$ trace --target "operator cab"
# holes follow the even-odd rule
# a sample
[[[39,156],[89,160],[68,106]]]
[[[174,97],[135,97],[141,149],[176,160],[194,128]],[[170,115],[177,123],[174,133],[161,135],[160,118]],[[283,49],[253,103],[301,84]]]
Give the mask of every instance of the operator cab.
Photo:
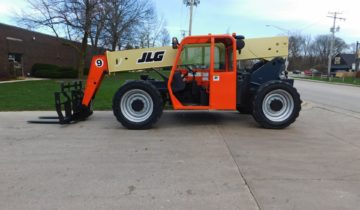
[[[210,44],[189,44],[184,46],[181,52],[180,58],[175,72],[173,76],[173,81],[171,86],[174,94],[179,101],[184,105],[195,105],[209,106],[209,82],[210,60]]]
[[[177,46],[179,50],[169,80],[170,84],[169,91],[173,103],[174,109],[235,109],[236,103],[235,99],[236,91],[236,50],[243,48],[243,42],[242,37],[238,37],[227,35],[210,35],[206,36],[195,36],[187,37]]]

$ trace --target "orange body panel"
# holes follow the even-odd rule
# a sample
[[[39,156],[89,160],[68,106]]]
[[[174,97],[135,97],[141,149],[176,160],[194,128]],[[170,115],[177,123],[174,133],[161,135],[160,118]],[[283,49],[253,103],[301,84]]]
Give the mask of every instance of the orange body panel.
[[[107,60],[105,55],[97,55],[99,56],[94,56],[92,59],[88,77],[84,93],[84,97],[83,98],[82,103],[84,106],[88,106],[95,95],[97,91],[101,84],[104,74],[108,72],[108,67]]]
[[[213,72],[212,76],[210,79],[210,109],[219,110],[235,110],[236,108],[236,73],[232,72]]]
[[[195,36],[187,37],[182,41],[178,47],[178,51],[170,74],[167,86],[168,88],[170,99],[175,110],[207,110],[211,109],[216,110],[236,110],[236,54],[237,56],[236,47],[236,42],[235,38],[229,35],[209,35],[207,36]],[[209,106],[185,106],[177,99],[173,93],[171,88],[172,80],[175,71],[179,70],[177,66],[180,60],[181,53],[184,45],[191,44],[203,44],[206,43],[211,43],[210,56],[210,68],[208,72],[208,81],[203,81],[203,78],[199,77],[195,77],[197,84],[204,86],[209,94]],[[225,69],[223,70],[214,70],[214,54],[215,40],[231,40],[230,48],[232,46],[232,64],[226,62]],[[186,78],[187,81],[191,80],[192,75],[188,75]],[[226,52],[226,61],[228,61],[229,56]],[[232,66],[232,69],[229,69],[230,65]],[[196,68],[194,71],[196,72]]]
[[[171,86],[174,74],[177,69],[177,63],[179,62],[182,49],[182,45],[181,43],[178,47],[178,49],[176,57],[170,73],[168,82],[167,86],[170,98],[171,101],[174,109],[185,109],[184,106],[178,100],[173,93]],[[203,108],[206,109],[208,108]]]
[[[237,77],[236,62],[236,40],[232,37],[232,69],[229,69],[230,63],[226,61],[226,71],[215,71],[213,65],[210,71],[211,73],[209,78],[210,82],[210,109],[219,110],[236,110],[236,81]],[[214,61],[214,50],[215,36],[212,38],[211,57]],[[225,54],[227,59],[229,57],[228,52]],[[218,39],[222,39],[225,37],[216,37]]]

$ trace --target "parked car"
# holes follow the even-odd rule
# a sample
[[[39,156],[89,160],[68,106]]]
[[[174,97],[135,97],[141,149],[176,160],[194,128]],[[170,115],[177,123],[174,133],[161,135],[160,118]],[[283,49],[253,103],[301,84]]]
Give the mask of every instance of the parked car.
[[[299,70],[293,70],[292,73],[295,74],[301,74],[301,71]]]
[[[321,72],[315,69],[310,69],[308,70],[304,70],[304,75],[309,76],[321,76]]]

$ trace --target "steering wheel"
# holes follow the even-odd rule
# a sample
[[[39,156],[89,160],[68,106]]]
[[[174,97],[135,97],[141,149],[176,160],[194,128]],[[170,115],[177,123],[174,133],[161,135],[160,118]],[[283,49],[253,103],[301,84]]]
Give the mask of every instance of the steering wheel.
[[[187,70],[187,72],[183,75],[182,79],[183,79],[187,76],[188,76],[189,73],[192,74],[193,78],[194,81],[196,73],[197,72],[193,71],[193,67],[190,63],[189,65],[183,65]]]

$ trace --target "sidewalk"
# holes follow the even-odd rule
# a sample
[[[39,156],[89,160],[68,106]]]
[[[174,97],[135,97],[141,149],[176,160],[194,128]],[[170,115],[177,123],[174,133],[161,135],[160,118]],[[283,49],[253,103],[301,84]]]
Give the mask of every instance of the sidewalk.
[[[37,78],[27,77],[24,79],[14,80],[4,81],[0,81],[0,84],[11,83],[21,82],[32,81],[38,81],[45,80],[49,80],[51,79],[43,78]]]

